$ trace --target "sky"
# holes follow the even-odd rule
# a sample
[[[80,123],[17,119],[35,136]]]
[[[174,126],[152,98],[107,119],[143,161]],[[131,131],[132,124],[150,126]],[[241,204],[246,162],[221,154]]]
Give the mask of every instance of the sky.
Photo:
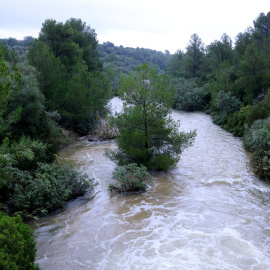
[[[179,50],[185,50],[189,42],[191,35],[195,33],[201,38],[203,43],[207,45],[216,40],[220,40],[221,36],[225,33],[230,36],[233,43],[238,33],[243,32],[249,27],[253,27],[253,22],[258,16],[262,12],[266,14],[270,11],[270,0],[228,0],[224,1],[218,0],[141,0],[1,0],[0,19],[0,38],[7,38],[12,37],[20,40],[27,36],[32,36],[37,38],[42,27],[42,23],[47,19],[53,19],[59,22],[64,22],[71,18],[75,18],[80,19],[95,30],[99,43],[110,41],[116,46],[148,48],[163,52],[168,49],[172,54]]]

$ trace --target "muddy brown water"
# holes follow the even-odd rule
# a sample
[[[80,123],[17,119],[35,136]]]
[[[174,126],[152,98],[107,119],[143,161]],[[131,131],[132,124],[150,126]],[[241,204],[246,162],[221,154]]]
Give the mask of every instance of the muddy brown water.
[[[197,129],[197,135],[194,146],[184,151],[179,162],[175,168],[166,173],[153,173],[153,185],[146,193],[118,196],[108,193],[108,184],[112,182],[112,173],[116,165],[104,156],[104,149],[116,147],[114,142],[92,143],[82,139],[61,152],[61,156],[70,158],[77,167],[95,179],[95,191],[73,201],[60,210],[39,220],[35,230],[35,236],[37,243],[37,262],[42,270],[117,269],[178,269],[182,270],[201,269],[252,269],[261,270],[270,269],[270,218],[269,185],[257,179],[250,170],[248,163],[249,159],[242,146],[241,140],[224,131],[212,123],[210,116],[200,113],[186,113],[173,111],[173,117],[177,120],[181,120],[181,130],[186,131]],[[111,102],[113,110],[121,111],[121,101],[115,97]]]

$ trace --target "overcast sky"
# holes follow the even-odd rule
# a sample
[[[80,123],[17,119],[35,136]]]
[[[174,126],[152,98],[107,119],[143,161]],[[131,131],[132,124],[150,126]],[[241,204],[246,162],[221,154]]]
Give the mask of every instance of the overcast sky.
[[[270,0],[228,0],[224,1],[216,0],[165,0],[161,1],[155,0],[2,0],[0,12],[0,38],[4,38],[13,37],[18,39],[22,39],[26,36],[38,37],[43,22],[47,19],[54,19],[58,22],[64,22],[70,18],[79,18],[96,31],[99,43],[108,41],[113,42],[116,46],[148,48],[162,51],[169,50],[172,54],[178,49],[185,50],[191,35],[195,33],[199,35],[205,45],[208,45],[215,40],[219,40],[223,33],[227,33],[231,38],[234,41],[237,34],[246,30],[249,26],[253,26],[253,22],[258,16],[262,12],[266,14],[270,11]]]

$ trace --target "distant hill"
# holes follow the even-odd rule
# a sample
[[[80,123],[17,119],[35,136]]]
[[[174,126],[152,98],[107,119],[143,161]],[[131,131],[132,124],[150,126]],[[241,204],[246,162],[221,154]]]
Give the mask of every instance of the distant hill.
[[[134,67],[144,63],[148,63],[150,67],[156,70],[160,74],[164,73],[171,55],[169,51],[165,51],[165,53],[158,51],[150,49],[142,48],[133,48],[120,46],[116,46],[110,42],[105,42],[99,45],[99,55],[104,64],[104,68],[109,67],[113,68],[121,73],[128,73],[132,71]]]
[[[0,39],[0,43],[4,44],[5,45],[9,47],[7,48],[14,50],[20,55],[26,53],[27,53],[28,48],[30,43],[35,40],[34,39],[34,38],[30,36],[28,36],[23,39],[25,40],[18,40],[14,38],[2,39]]]
[[[135,48],[119,46],[115,46],[113,43],[108,41],[103,43],[104,44],[99,44],[99,56],[103,63],[105,68],[113,68],[113,70],[122,73],[129,73],[137,66],[144,63],[148,63],[150,67],[156,70],[159,74],[163,74],[167,66],[169,60],[172,56],[169,51],[162,52],[150,49],[142,48]],[[29,44],[35,39],[30,36],[23,39],[25,40],[18,40],[14,38],[0,39],[0,43],[6,45],[11,49],[15,50],[19,54],[23,54],[27,53],[28,48]]]

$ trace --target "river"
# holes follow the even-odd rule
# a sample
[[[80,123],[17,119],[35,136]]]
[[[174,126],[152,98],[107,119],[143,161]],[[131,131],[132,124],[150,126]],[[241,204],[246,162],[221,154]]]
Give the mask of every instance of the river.
[[[119,269],[141,270],[174,269],[181,270],[204,269],[220,269],[224,270],[249,269],[263,270],[270,269],[270,215],[270,186],[255,177],[248,166],[249,159],[240,139],[235,137],[213,124],[211,117],[203,113],[187,113],[172,111],[174,119],[181,121],[181,131],[198,130],[194,145],[184,151],[179,162],[175,168],[166,173],[153,173],[153,185],[146,193],[127,195],[111,195],[108,190],[108,184],[112,182],[112,173],[116,165],[104,156],[104,149],[115,148],[114,142],[93,143],[83,139],[63,150],[60,156],[70,158],[81,170],[95,179],[95,191],[68,203],[64,208],[39,220],[35,232],[35,238],[37,242],[37,262],[42,270]],[[116,97],[111,101],[113,110],[121,110],[121,102]]]

